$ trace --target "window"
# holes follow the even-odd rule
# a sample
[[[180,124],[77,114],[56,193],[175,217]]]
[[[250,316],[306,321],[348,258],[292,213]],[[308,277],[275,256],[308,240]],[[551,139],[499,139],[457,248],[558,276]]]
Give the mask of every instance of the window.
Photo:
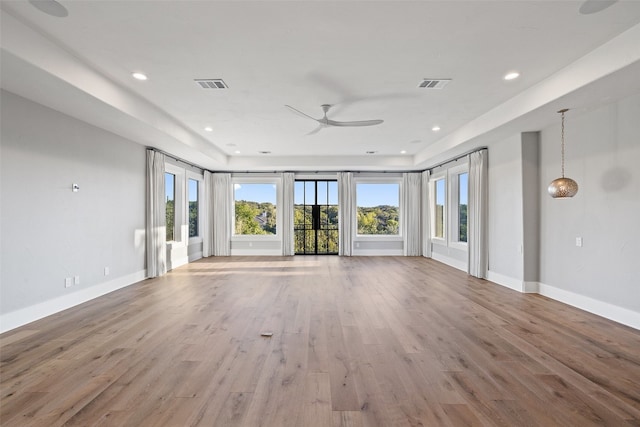
[[[399,235],[399,213],[400,183],[378,183],[356,183],[356,190],[357,218],[357,234],[362,235]]]
[[[175,240],[175,220],[176,216],[175,205],[175,175],[171,173],[165,173],[165,186],[166,208],[166,241],[170,242]]]
[[[467,222],[468,200],[468,172],[458,174],[458,234],[457,232],[459,242],[467,242]]]
[[[432,191],[431,211],[431,236],[434,243],[463,251],[467,251],[468,235],[468,223],[469,175],[467,162],[458,162],[453,165],[432,175],[430,191]]]
[[[446,216],[445,215],[446,211],[445,207],[446,197],[446,178],[442,178],[435,181],[434,189],[435,193],[434,222],[433,237],[444,239],[445,237],[445,228],[446,224],[445,220]]]
[[[189,178],[188,181],[188,207],[189,229],[189,237],[195,237],[199,236],[199,202],[198,197],[199,187],[199,183],[197,180]]]
[[[235,182],[234,187],[235,209],[235,216],[234,235],[275,235],[276,231],[277,209],[276,211],[277,188],[275,183],[257,183]]]

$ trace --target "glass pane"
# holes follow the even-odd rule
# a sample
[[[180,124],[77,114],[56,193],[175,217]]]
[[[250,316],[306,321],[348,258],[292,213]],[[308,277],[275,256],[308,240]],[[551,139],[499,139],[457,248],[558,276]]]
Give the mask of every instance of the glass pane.
[[[328,204],[333,205],[338,205],[338,186],[336,181],[331,181],[329,182],[328,183]]]
[[[458,190],[459,197],[458,216],[458,221],[459,227],[458,240],[461,242],[467,242],[467,221],[468,199],[468,173],[463,173],[458,176],[459,189]]]
[[[251,183],[234,183],[235,207],[235,224],[234,233],[237,235],[276,235],[276,185],[268,183],[267,184]]]
[[[299,181],[295,181],[294,190],[294,204],[296,205],[300,205],[304,203],[304,182]]]
[[[357,212],[358,220],[358,234],[371,235],[399,235],[399,191],[400,185],[397,183],[385,183],[363,184],[359,183],[356,187]]]
[[[305,196],[304,200],[306,205],[311,205],[315,204],[315,182],[313,181],[306,181],[305,184]]]
[[[317,204],[326,205],[327,203],[328,198],[327,189],[327,182],[325,181],[318,181],[317,186]]]
[[[169,173],[165,173],[165,186],[166,208],[166,241],[174,241],[175,219],[175,175]]]
[[[435,198],[436,202],[434,219],[435,217],[435,224],[434,235],[435,237],[444,238],[444,229],[445,221],[444,223],[445,213],[445,179],[441,179],[436,181],[435,188]]]
[[[189,204],[189,237],[195,237],[199,235],[198,224],[198,213],[199,209],[198,198],[198,188],[199,182],[196,180],[190,179],[188,180]]]

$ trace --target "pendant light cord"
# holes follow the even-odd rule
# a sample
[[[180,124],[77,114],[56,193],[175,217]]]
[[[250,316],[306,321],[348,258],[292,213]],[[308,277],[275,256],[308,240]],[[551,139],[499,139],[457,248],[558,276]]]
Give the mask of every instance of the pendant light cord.
[[[565,130],[565,112],[569,110],[567,109],[563,109],[558,111],[561,115],[561,166],[562,178],[566,177],[565,176],[565,165],[564,167],[565,159],[565,136],[564,138]]]

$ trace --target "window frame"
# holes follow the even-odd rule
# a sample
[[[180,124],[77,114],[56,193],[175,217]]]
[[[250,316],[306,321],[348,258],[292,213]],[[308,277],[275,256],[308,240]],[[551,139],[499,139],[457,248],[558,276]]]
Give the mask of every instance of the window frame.
[[[203,199],[204,197],[204,177],[201,175],[189,170],[186,170],[185,187],[185,208],[186,230],[186,234],[189,245],[202,242],[203,240],[202,233],[204,221],[202,214]],[[198,190],[197,194],[198,200],[198,236],[189,237],[189,180],[193,180],[198,182]]]
[[[183,244],[185,241],[185,236],[183,236],[183,222],[185,218],[185,193],[184,189],[185,183],[185,170],[170,163],[165,163],[165,172],[174,175],[174,240],[168,241],[166,243],[172,246],[179,244]]]
[[[430,188],[430,193],[433,194],[432,201],[430,204],[430,238],[433,243],[446,246],[449,234],[448,229],[449,220],[448,219],[448,214],[449,210],[448,207],[449,195],[447,190],[449,181],[446,170],[431,174],[429,182]],[[443,231],[443,236],[439,237],[435,235],[436,231],[436,216],[437,196],[436,189],[437,181],[441,180],[444,180],[444,194]]]
[[[459,241],[459,176],[464,173],[469,173],[469,162],[461,160],[454,165],[431,174],[429,181],[429,192],[433,195],[429,203],[430,215],[430,238],[432,243],[438,245],[463,251],[468,251],[468,242]],[[445,185],[444,218],[443,231],[444,237],[435,237],[435,228],[436,217],[435,213],[436,207],[436,182],[444,179]],[[467,199],[467,213],[468,211],[468,197]],[[467,218],[467,228],[468,226],[468,216]]]
[[[353,200],[355,211],[353,229],[357,240],[376,240],[399,241],[404,239],[402,231],[403,227],[403,213],[402,198],[403,184],[402,177],[359,177],[354,179],[355,193],[354,202]],[[398,184],[398,234],[358,234],[358,217],[357,213],[358,207],[358,184]]]
[[[459,179],[460,175],[469,172],[468,162],[465,163],[449,168],[447,172],[449,182],[448,189],[450,203],[448,203],[449,211],[449,228],[448,226],[449,236],[448,241],[450,247],[466,251],[468,248],[468,242],[459,241],[459,208],[460,204],[459,183]],[[467,202],[467,213],[468,211],[468,200]],[[467,228],[468,226],[468,216],[467,218]]]
[[[253,241],[257,240],[274,241],[280,241],[282,234],[282,181],[280,177],[274,177],[232,177],[231,182],[233,199],[232,197],[233,205],[231,231],[231,241],[245,241],[249,240]],[[235,234],[235,205],[236,201],[235,194],[235,184],[271,184],[275,185],[276,195],[276,233],[267,235],[243,235]]]

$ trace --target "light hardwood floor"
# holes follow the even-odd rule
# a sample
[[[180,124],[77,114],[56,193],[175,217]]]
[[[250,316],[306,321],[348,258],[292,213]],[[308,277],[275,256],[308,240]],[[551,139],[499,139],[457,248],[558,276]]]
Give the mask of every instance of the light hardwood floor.
[[[536,295],[520,294],[424,258],[398,257],[236,257],[204,259],[177,269],[163,277],[143,282],[1,335],[1,395],[0,424],[4,426],[317,426],[545,426],[640,425],[640,332]],[[262,331],[274,332],[271,338],[260,337]]]

